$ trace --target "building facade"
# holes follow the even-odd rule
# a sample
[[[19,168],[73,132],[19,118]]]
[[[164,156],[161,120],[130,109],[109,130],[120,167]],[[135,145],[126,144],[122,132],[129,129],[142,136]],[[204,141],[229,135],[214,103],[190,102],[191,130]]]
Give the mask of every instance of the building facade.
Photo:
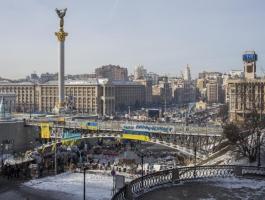
[[[95,79],[80,81],[65,81],[65,91],[66,103],[67,107],[70,107],[80,113],[96,114],[103,115],[109,115],[114,114],[115,110],[114,101],[114,95],[115,91],[113,87],[109,83],[107,79],[107,81]],[[58,95],[58,88],[55,81],[45,84],[39,85],[37,89],[39,90],[39,102],[38,106],[39,106],[38,110],[42,112],[53,112],[54,107],[58,102],[57,93]]]
[[[98,79],[99,78],[106,78],[110,80],[114,80],[127,81],[128,79],[128,73],[127,68],[119,67],[121,66],[111,65],[106,65],[95,69],[95,73]]]
[[[33,112],[37,110],[38,104],[39,103],[38,100],[39,100],[38,95],[38,90],[36,89],[37,85],[33,83],[29,82],[17,83],[1,82],[3,83],[0,83],[0,93],[14,93],[16,97],[16,109],[14,109],[18,112]]]
[[[15,113],[16,105],[16,94],[14,93],[10,93],[11,92],[7,93],[0,93],[0,101],[1,109],[0,109],[1,111],[0,116],[1,114],[0,118],[5,118],[5,116],[12,114],[14,111]]]
[[[227,100],[229,107],[229,117],[230,121],[243,121],[248,115],[254,111],[259,113],[261,115],[265,114],[264,106],[265,102],[265,78],[256,78],[256,66],[257,56],[255,52],[253,51],[250,52],[248,51],[243,54],[244,70],[244,78],[232,78],[227,81]]]
[[[176,79],[171,82],[172,87],[172,91],[173,101],[175,104],[185,104],[193,102],[195,102],[196,98],[196,90],[193,81],[184,80],[183,78],[178,78],[180,79]]]
[[[207,90],[207,102],[210,103],[216,103],[220,102],[220,94],[221,90],[220,86],[216,81],[212,81],[212,82],[207,83],[206,88],[207,88],[206,92]]]
[[[107,79],[90,79],[88,80],[65,80],[65,101],[66,107],[76,111],[79,113],[85,113],[99,115],[113,115],[117,111],[127,110],[128,106],[135,107],[145,106],[150,99],[146,94],[147,90],[145,84],[127,81],[111,81]],[[9,82],[0,83],[0,93],[5,94],[11,93],[15,99],[15,104],[13,101],[11,106],[15,106],[15,110],[18,112],[35,112],[52,113],[55,107],[58,103],[58,88],[57,81],[50,81],[44,84],[22,83],[7,83]],[[150,90],[148,95],[150,97]]]
[[[152,104],[152,80],[148,80],[144,79],[145,80],[135,80],[133,81],[139,84],[144,86],[145,88],[145,104],[148,105]]]
[[[142,79],[146,79],[147,75],[147,71],[144,67],[144,66],[141,65],[137,65],[134,70],[134,80]]]
[[[115,81],[117,82],[113,82],[113,84],[115,88],[115,107],[117,111],[122,111],[127,110],[129,106],[132,107],[136,108],[140,108],[140,106],[144,106],[146,103],[145,86],[137,83],[135,82],[131,82]]]

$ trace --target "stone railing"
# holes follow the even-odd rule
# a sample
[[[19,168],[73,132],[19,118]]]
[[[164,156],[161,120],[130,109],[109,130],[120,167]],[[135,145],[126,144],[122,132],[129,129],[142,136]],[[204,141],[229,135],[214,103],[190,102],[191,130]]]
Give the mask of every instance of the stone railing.
[[[132,181],[124,187],[117,192],[112,198],[112,200],[131,200],[140,196],[145,193],[162,185],[167,185],[176,184],[197,179],[216,177],[241,177],[245,175],[253,175],[258,176],[265,175],[265,168],[263,167],[246,166],[226,165],[218,165],[214,166],[204,166],[188,167],[178,168],[161,171],[143,176]]]

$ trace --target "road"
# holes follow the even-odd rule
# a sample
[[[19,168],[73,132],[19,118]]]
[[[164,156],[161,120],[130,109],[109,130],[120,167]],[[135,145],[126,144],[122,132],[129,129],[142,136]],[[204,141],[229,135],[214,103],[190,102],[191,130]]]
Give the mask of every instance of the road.
[[[52,200],[71,199],[69,195],[61,192],[47,191],[40,190],[27,187],[22,185],[23,181],[19,180],[20,181],[14,180],[7,180],[6,178],[0,177],[0,200],[48,200],[46,199]],[[69,198],[66,197],[69,196]]]

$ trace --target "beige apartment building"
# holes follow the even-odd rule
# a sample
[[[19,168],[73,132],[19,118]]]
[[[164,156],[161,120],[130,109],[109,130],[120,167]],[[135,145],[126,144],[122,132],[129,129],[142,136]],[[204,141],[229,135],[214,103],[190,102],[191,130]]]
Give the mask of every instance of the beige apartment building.
[[[255,110],[262,115],[264,115],[265,113],[264,107],[265,101],[265,79],[235,79],[233,80],[228,80],[229,112],[230,120],[233,121],[243,121],[244,119],[247,115]]]
[[[38,103],[38,92],[36,89],[36,84],[29,82],[18,83],[0,82],[0,93],[14,93],[16,96],[16,111],[21,112],[32,112],[36,111]]]
[[[210,82],[206,84],[207,98],[207,102],[210,103],[218,103],[220,99],[220,95],[221,89],[220,85],[216,82],[218,81],[210,81]]]
[[[110,81],[107,79],[89,79],[87,80],[69,80],[65,81],[65,103],[68,108],[72,108],[80,113],[85,113],[101,115],[111,115],[118,111],[126,109],[127,110],[128,106],[142,106],[146,104],[146,86],[139,83],[126,81]],[[16,110],[19,112],[43,112],[48,113],[53,112],[53,110],[58,103],[58,81],[50,81],[44,84],[22,83],[0,83],[0,93],[14,93],[16,97]]]
[[[109,115],[113,114],[115,111],[114,97],[115,89],[112,85],[108,83],[108,81],[100,81],[97,79],[91,79],[83,81],[82,80],[72,81],[65,81],[65,88],[66,106],[75,110],[80,113],[98,114]],[[45,84],[39,85],[38,89],[39,91],[39,110],[43,112],[52,112],[55,106],[58,102],[58,90],[57,81],[53,81]]]
[[[256,78],[256,68],[257,54],[253,51],[248,51],[243,54],[244,70],[244,77],[240,78],[232,78],[227,80],[227,101],[229,105],[229,115],[230,121],[243,121],[248,115],[254,111],[259,113],[261,115],[265,114],[264,106],[265,102],[265,78]]]
[[[114,65],[106,65],[95,69],[95,73],[97,78],[108,78],[110,80],[114,80],[127,81],[128,79],[128,73],[127,68],[122,67]]]

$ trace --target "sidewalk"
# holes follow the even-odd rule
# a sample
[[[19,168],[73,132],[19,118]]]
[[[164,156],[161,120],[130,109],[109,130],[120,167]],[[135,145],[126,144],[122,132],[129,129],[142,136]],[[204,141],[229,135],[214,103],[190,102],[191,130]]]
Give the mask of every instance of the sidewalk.
[[[51,200],[55,200],[59,199],[57,197],[59,192],[58,191],[56,195],[55,192],[49,191],[44,191],[36,189],[33,189],[22,185],[23,181],[22,180],[18,180],[12,179],[14,180],[9,180],[5,178],[0,176],[0,200],[47,200],[47,199]]]

